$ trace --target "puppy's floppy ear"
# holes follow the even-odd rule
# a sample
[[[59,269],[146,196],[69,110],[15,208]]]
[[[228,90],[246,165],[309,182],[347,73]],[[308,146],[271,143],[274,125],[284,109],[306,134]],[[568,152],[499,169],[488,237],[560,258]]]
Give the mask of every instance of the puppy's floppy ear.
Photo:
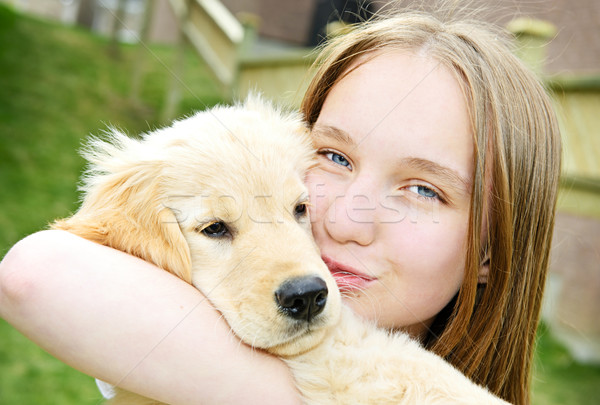
[[[152,150],[144,145],[144,141],[134,140],[114,131],[109,142],[93,139],[83,153],[90,165],[84,180],[84,198],[81,208],[72,217],[52,223],[52,228],[66,230],[89,240],[132,254],[156,265],[176,275],[191,284],[191,260],[189,248],[173,212],[162,203],[165,199],[162,182],[162,173],[166,163],[152,154]]]

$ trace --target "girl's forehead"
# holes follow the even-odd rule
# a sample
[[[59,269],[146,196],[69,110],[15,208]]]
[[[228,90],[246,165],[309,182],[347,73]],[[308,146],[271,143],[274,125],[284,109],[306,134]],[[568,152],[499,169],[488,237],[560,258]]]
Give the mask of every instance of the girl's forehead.
[[[470,177],[473,157],[473,142],[470,118],[462,89],[454,74],[443,64],[428,56],[401,51],[394,51],[365,56],[355,64],[331,90],[323,106],[315,127],[328,126],[345,131],[361,149],[381,153],[389,150],[401,155],[426,158],[447,165],[461,165],[453,168]]]

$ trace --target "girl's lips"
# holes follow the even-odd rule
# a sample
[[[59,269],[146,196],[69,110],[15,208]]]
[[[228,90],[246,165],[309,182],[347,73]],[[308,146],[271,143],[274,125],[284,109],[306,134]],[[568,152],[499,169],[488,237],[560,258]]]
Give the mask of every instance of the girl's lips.
[[[347,292],[364,289],[377,278],[366,275],[351,267],[341,264],[326,256],[321,257],[329,269],[337,284],[341,292]]]

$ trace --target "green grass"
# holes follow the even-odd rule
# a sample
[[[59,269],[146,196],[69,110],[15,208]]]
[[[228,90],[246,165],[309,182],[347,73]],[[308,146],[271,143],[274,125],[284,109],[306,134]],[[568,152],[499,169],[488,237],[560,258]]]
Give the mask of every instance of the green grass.
[[[102,398],[92,378],[73,369],[57,360],[36,346],[4,321],[0,319],[0,339],[2,343],[0,347],[0,403],[6,405],[15,405],[74,404],[87,405],[98,404]]]
[[[171,79],[164,66],[171,66],[175,57],[175,50],[166,46],[153,46],[142,54],[146,61],[145,76],[139,101],[130,101],[132,69],[139,56],[137,47],[124,46],[119,60],[109,57],[107,41],[77,28],[68,28],[16,14],[0,4],[0,191],[0,257],[20,238],[42,228],[54,218],[66,216],[77,207],[77,180],[84,163],[76,152],[84,138],[90,133],[98,133],[110,123],[135,134],[163,124],[159,121],[164,102],[166,88]],[[65,365],[43,351],[0,319],[0,405],[57,404],[97,404],[101,399],[92,379]],[[581,404],[597,403],[600,392],[600,367],[585,366],[576,363],[542,326],[539,340],[534,379],[534,405]],[[193,53],[188,51],[182,81],[187,85],[178,114],[185,114],[221,100],[219,90],[211,80],[206,69]]]
[[[551,336],[550,331],[543,323],[538,330],[537,356],[535,360],[535,369],[533,385],[533,405],[582,404],[600,404],[600,367],[580,364],[574,361],[565,348]]]

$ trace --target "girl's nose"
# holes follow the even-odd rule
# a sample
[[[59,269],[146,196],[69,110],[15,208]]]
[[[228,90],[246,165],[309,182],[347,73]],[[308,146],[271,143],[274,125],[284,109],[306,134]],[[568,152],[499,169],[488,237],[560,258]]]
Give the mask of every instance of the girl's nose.
[[[355,182],[345,189],[343,195],[330,196],[330,203],[324,221],[324,226],[330,237],[340,243],[346,243],[353,242],[365,246],[370,244],[374,241],[378,224],[377,217],[378,205],[376,195],[371,187],[366,184],[362,183]]]

